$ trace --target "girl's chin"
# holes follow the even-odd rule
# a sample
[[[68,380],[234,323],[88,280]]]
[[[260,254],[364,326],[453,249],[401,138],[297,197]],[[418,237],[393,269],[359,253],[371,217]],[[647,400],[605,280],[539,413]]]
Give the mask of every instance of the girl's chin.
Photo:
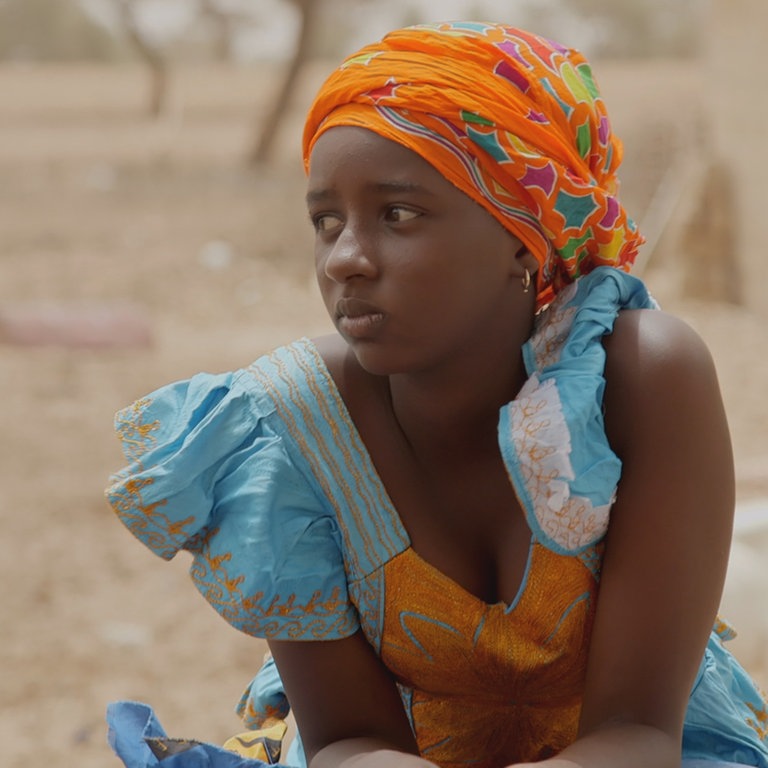
[[[371,375],[384,377],[402,374],[415,373],[427,367],[427,362],[423,360],[419,361],[408,357],[404,354],[403,350],[369,342],[362,342],[346,339],[347,343],[352,351],[361,368]]]

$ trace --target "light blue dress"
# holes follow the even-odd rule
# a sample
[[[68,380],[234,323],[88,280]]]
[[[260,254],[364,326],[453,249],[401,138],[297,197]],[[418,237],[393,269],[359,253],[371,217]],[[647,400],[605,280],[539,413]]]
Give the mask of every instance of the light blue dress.
[[[403,604],[392,605],[390,584],[415,563],[408,537],[329,374],[312,343],[305,339],[274,351],[242,371],[220,375],[204,374],[163,388],[118,414],[117,425],[129,465],[114,477],[108,496],[121,521],[156,554],[169,559],[183,548],[193,553],[192,579],[202,594],[227,621],[250,635],[277,639],[314,640],[343,638],[360,629],[403,683],[403,700],[420,746],[441,727],[440,718],[429,718],[430,692],[420,679],[424,658],[439,659],[457,680],[478,668],[454,669],[469,658],[461,642],[480,644],[494,623],[513,646],[537,620],[536,603],[528,598],[539,578],[555,577],[563,568],[575,576],[574,597],[563,596],[562,611],[541,621],[543,636],[588,637],[599,577],[602,546],[622,466],[608,444],[602,421],[604,350],[601,342],[620,309],[655,307],[642,282],[612,268],[600,268],[567,288],[541,317],[523,352],[529,378],[518,398],[500,411],[499,447],[532,533],[529,567],[517,599],[509,606],[477,606],[477,621],[464,631],[451,615],[438,617],[439,631],[425,628],[418,637],[402,617],[418,615],[408,600],[431,599],[402,586]],[[705,760],[707,766],[736,764],[768,768],[768,716],[764,699],[723,644],[731,630],[720,622],[712,634],[691,695],[684,731],[682,758],[687,761]],[[157,765],[142,737],[163,732],[149,707],[124,701],[109,708],[112,745],[129,768]],[[239,706],[248,726],[256,728],[266,715],[288,709],[273,664],[266,665]],[[162,760],[169,766],[256,766],[213,745],[196,745],[187,752]],[[578,716],[578,701],[561,710],[562,726],[541,749],[560,748]],[[564,642],[559,665],[576,668],[573,685],[578,688],[582,655]],[[467,749],[467,742],[452,724],[446,749]],[[522,713],[510,707],[503,715],[512,722]],[[412,641],[407,654],[388,651]],[[296,750],[288,761],[300,765],[302,755]],[[452,658],[446,648],[455,641],[458,652]],[[511,669],[510,682],[518,684],[518,669]],[[456,586],[438,581],[440,593]],[[493,685],[497,671],[480,685]],[[571,636],[560,632],[570,622]]]

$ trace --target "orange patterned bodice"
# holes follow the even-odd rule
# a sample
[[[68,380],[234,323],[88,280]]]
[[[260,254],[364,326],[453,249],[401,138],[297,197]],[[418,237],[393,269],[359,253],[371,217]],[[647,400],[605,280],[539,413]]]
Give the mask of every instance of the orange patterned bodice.
[[[387,563],[376,577],[385,581],[379,655],[400,682],[401,692],[422,755],[443,766],[499,766],[521,760],[537,760],[561,749],[575,738],[578,721],[590,626],[594,612],[596,580],[585,559],[555,553],[536,543],[531,546],[525,582],[513,604],[486,604],[424,561],[410,547]]]

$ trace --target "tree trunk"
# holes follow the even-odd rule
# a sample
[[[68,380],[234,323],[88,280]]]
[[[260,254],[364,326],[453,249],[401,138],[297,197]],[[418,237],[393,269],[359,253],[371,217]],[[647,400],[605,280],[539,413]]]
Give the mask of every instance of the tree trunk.
[[[220,9],[213,0],[200,0],[200,9],[213,29],[213,55],[217,62],[230,63],[234,57],[233,53],[234,45],[234,30],[238,20],[235,15]]]
[[[155,119],[163,113],[168,98],[169,86],[169,69],[167,59],[159,48],[149,43],[143,36],[136,23],[131,0],[117,0],[122,25],[125,33],[147,67],[149,71],[150,80],[149,95],[147,110],[149,115]]]
[[[282,84],[259,127],[259,135],[248,157],[249,163],[253,165],[262,164],[268,160],[282,120],[286,113],[291,94],[303,65],[308,57],[313,32],[320,0],[291,0],[301,13],[300,29],[292,57],[284,76]]]

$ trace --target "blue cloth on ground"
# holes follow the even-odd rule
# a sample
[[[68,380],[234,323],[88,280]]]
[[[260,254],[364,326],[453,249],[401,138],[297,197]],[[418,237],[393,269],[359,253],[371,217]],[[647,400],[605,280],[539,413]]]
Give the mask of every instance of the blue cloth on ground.
[[[184,751],[158,758],[150,747],[148,740],[157,739],[165,741],[168,737],[151,707],[143,703],[128,701],[119,701],[109,705],[107,710],[108,738],[111,747],[127,768],[212,768],[266,768],[269,764],[261,760],[246,758],[216,745],[200,742],[181,742],[184,746]],[[286,768],[285,764],[279,763],[274,766]]]

